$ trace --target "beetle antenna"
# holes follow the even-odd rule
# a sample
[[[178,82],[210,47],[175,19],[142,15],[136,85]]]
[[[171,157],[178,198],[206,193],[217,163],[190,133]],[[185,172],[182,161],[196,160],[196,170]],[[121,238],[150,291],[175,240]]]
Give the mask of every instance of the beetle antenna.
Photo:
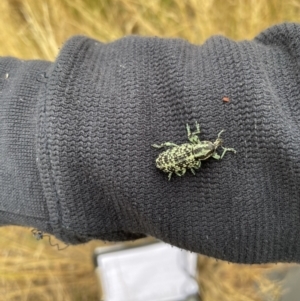
[[[220,138],[220,135],[226,130],[222,129],[224,130],[221,130],[221,133],[220,131],[217,137]]]

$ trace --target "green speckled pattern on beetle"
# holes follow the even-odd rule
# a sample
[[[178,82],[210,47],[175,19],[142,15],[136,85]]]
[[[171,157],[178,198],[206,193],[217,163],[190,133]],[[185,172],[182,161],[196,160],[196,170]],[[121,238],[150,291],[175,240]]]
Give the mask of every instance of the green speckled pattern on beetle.
[[[164,172],[168,173],[169,181],[173,173],[179,176],[184,176],[186,169],[190,169],[193,174],[195,174],[194,169],[198,169],[201,165],[201,161],[208,159],[210,156],[218,160],[223,158],[224,154],[228,151],[237,152],[232,148],[226,148],[222,147],[223,140],[220,137],[223,131],[223,130],[219,133],[217,138],[215,142],[205,141],[201,141],[197,135],[200,134],[200,126],[196,121],[196,132],[191,132],[188,123],[186,127],[188,138],[190,142],[185,144],[177,145],[171,142],[166,142],[160,145],[155,144],[151,146],[156,148],[169,147],[169,149],[163,152],[157,157],[156,162],[156,167]],[[221,156],[217,154],[216,150],[220,145],[223,149],[223,152]]]
[[[193,154],[193,146],[190,144],[186,143],[186,144],[179,145],[181,146],[171,148],[160,154],[156,160],[156,164],[157,168],[158,168],[165,172],[177,172],[181,171],[184,167],[188,168],[192,168],[197,163]]]

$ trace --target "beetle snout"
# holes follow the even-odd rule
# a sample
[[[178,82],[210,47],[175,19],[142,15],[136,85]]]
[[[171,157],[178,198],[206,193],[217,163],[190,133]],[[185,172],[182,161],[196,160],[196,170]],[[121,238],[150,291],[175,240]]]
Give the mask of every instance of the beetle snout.
[[[223,139],[219,138],[217,138],[215,142],[215,146],[216,148],[222,145],[223,143]]]

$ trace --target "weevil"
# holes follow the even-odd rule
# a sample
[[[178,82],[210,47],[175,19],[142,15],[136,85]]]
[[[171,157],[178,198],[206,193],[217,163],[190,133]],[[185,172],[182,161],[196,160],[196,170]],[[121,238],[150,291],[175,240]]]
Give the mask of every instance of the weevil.
[[[162,148],[164,147],[169,148],[163,152],[157,157],[156,161],[156,167],[166,173],[168,173],[168,179],[170,180],[173,173],[174,173],[178,176],[183,176],[188,168],[195,176],[195,169],[199,169],[201,166],[201,161],[206,160],[211,157],[218,160],[222,159],[227,151],[230,151],[236,153],[236,150],[232,148],[226,148],[222,146],[223,142],[220,136],[225,131],[223,130],[220,131],[215,141],[214,142],[208,141],[200,141],[198,136],[200,133],[200,126],[196,121],[196,131],[192,132],[188,124],[186,126],[187,135],[189,142],[180,145],[170,142],[166,142],[159,145],[155,144],[151,145],[155,148]],[[223,151],[220,156],[217,152],[217,147],[222,147]]]

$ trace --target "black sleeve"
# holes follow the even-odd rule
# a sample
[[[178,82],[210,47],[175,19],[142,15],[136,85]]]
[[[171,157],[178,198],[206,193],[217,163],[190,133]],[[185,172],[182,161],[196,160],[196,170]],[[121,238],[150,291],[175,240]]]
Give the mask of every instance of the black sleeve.
[[[0,59],[0,221],[2,225],[13,224],[35,227],[55,235],[66,242],[75,244],[94,239],[121,241],[151,235],[178,247],[229,261],[245,263],[282,262],[300,262],[300,155],[300,106],[299,79],[300,28],[299,24],[282,24],[268,29],[253,40],[236,42],[221,36],[214,36],[198,47],[180,39],[147,38],[131,36],[106,44],[81,36],[74,37],[67,41],[55,62],[29,61],[25,62],[10,58]],[[187,123],[194,132],[196,121],[200,124],[200,140],[215,141],[221,129],[225,147],[233,147],[238,153],[228,152],[221,161],[211,158],[204,160],[194,176],[189,169],[181,178],[174,173],[168,182],[168,174],[156,168],[155,159],[163,150],[154,149],[151,145],[172,142],[178,145],[189,142],[186,131]],[[221,147],[216,151],[221,154]]]

